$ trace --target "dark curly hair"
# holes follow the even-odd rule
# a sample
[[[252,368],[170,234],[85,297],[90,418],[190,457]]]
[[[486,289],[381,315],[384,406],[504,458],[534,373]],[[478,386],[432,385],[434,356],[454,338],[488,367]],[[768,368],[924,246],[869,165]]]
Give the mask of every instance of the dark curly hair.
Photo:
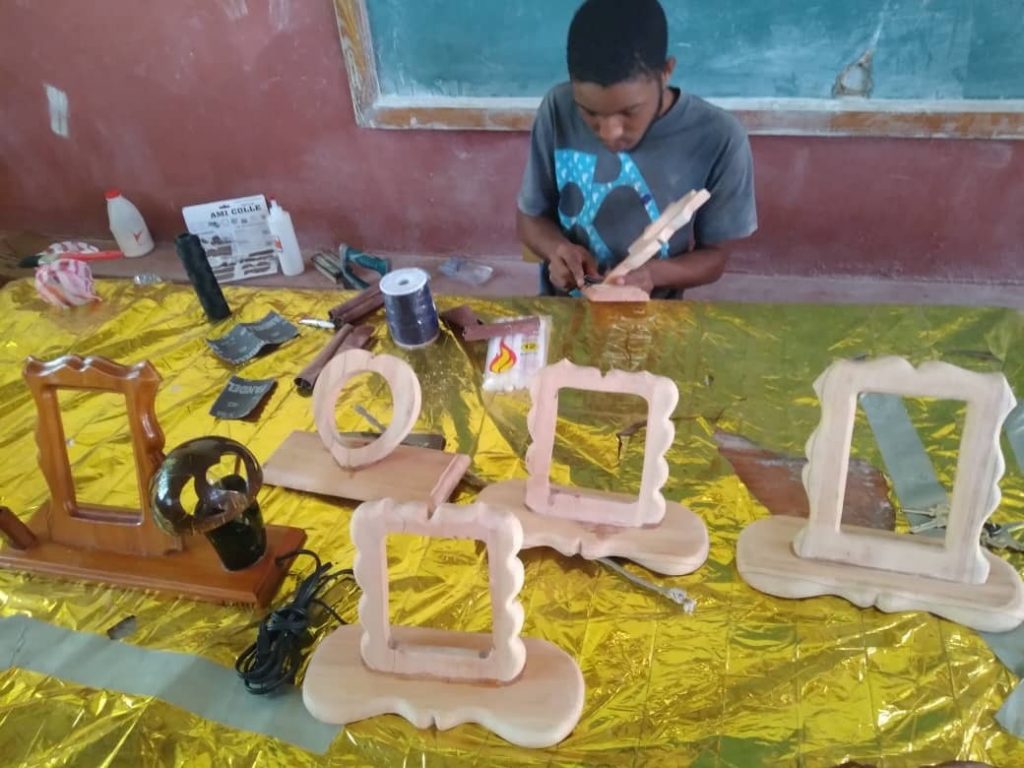
[[[605,87],[646,75],[655,75],[663,70],[667,59],[668,34],[666,16],[658,0],[586,0],[576,13],[569,28],[567,48],[567,61],[570,78],[575,81],[595,83]]]

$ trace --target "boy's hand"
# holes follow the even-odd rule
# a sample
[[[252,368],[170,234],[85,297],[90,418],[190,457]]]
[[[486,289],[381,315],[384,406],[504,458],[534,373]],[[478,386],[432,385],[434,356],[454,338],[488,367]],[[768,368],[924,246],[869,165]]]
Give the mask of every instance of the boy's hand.
[[[630,272],[623,276],[612,279],[612,283],[618,285],[637,286],[650,295],[654,288],[653,279],[648,265],[643,266]]]
[[[552,285],[561,290],[566,291],[585,286],[585,276],[599,276],[596,261],[591,253],[584,247],[568,243],[559,246],[551,256],[548,263],[549,275]]]

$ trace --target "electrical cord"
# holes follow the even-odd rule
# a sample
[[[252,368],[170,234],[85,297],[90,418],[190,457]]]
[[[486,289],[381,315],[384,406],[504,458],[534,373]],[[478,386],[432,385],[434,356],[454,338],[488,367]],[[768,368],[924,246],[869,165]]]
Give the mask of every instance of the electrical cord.
[[[277,557],[278,563],[304,555],[313,558],[316,566],[313,572],[302,580],[290,599],[263,619],[259,627],[256,641],[237,658],[235,668],[250,693],[261,695],[271,693],[283,685],[293,683],[303,660],[303,652],[313,639],[309,628],[312,622],[311,607],[317,605],[324,609],[340,624],[347,624],[320,596],[326,588],[341,578],[353,578],[351,569],[332,571],[333,563],[322,563],[318,555],[310,550],[300,549]]]

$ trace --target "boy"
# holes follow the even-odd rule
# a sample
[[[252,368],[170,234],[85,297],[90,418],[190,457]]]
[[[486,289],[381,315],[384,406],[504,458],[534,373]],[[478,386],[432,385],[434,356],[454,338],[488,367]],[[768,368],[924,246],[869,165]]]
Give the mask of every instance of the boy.
[[[576,13],[569,29],[567,54],[570,82],[553,87],[541,104],[532,131],[531,149],[518,199],[517,230],[521,242],[542,259],[541,289],[546,295],[582,287],[587,276],[600,276],[625,257],[629,246],[667,206],[693,189],[706,188],[712,195],[691,223],[676,233],[659,256],[620,280],[660,297],[679,296],[685,288],[713,282],[723,273],[727,257],[727,241],[751,235],[757,226],[750,147],[744,129],[733,116],[699,98],[667,85],[677,62],[667,55],[667,21],[659,0],[586,0]]]

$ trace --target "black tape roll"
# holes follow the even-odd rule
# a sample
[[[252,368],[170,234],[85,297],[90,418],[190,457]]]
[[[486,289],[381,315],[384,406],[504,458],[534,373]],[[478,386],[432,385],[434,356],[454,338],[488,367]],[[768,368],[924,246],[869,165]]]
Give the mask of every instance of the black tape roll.
[[[222,320],[230,316],[231,312],[217,280],[210,266],[209,261],[198,237],[190,233],[185,233],[178,236],[175,242],[177,253],[183,265],[206,315],[211,322]]]

